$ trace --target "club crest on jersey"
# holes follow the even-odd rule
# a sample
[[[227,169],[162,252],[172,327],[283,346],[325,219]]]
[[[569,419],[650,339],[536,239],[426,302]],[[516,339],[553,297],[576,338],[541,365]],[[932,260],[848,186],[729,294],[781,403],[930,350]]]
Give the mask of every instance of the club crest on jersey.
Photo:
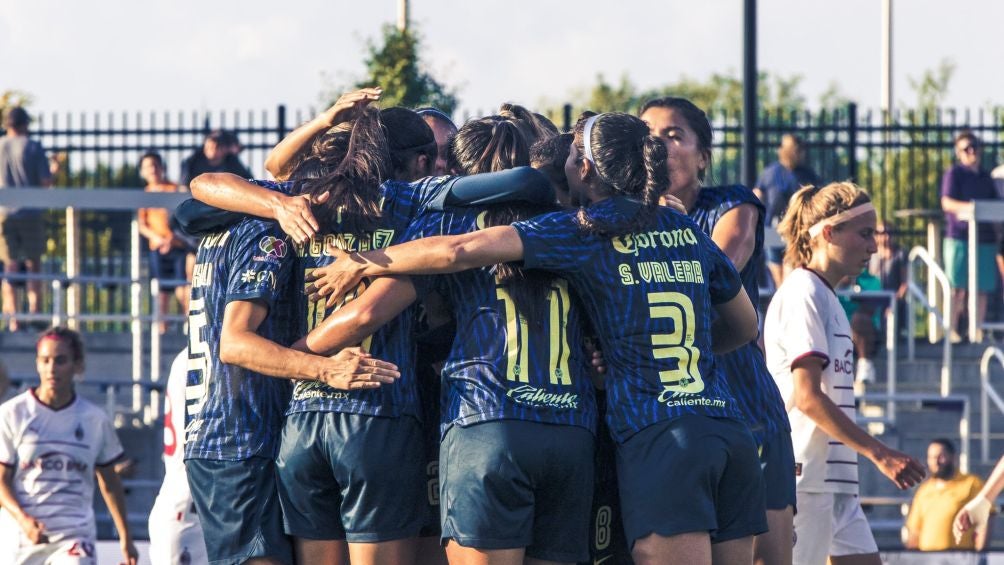
[[[80,424],[78,423],[74,432],[74,434],[75,438],[79,441],[83,440],[84,436],[84,432]]]
[[[259,248],[265,255],[266,260],[268,259],[277,260],[285,257],[287,250],[287,246],[284,240],[270,236],[264,236],[259,242]]]

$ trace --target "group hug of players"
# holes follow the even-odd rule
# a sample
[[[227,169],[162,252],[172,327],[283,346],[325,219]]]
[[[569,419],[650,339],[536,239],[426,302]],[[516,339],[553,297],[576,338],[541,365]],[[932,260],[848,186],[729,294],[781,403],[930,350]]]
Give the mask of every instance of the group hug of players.
[[[879,443],[854,424],[853,353],[849,325],[832,287],[860,271],[875,250],[876,212],[864,190],[848,182],[803,188],[793,196],[780,228],[793,272],[780,287],[765,316],[764,349],[758,347],[757,282],[763,263],[764,206],[746,186],[703,186],[710,165],[712,130],[705,113],[685,98],[651,99],[636,115],[584,113],[571,132],[562,134],[544,118],[514,104],[457,128],[438,110],[375,109],[379,88],[351,92],[275,146],[265,165],[278,181],[251,181],[223,173],[198,176],[176,216],[185,230],[202,237],[192,283],[184,464],[211,563],[494,564],[541,563],[814,563],[879,563],[876,545],[857,499],[857,454],[865,455],[902,488],[914,484],[924,473],[916,461]]]

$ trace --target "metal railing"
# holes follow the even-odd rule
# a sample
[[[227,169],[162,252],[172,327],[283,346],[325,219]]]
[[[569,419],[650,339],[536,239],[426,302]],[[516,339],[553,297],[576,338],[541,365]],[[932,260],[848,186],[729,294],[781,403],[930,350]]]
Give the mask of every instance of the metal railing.
[[[990,382],[990,362],[995,359],[1004,367],[1004,352],[996,346],[991,346],[986,349],[980,361],[980,394],[981,416],[981,462],[985,464],[993,462],[990,457],[990,441],[991,437],[990,426],[990,402],[992,401],[997,410],[1004,414],[1004,400]]]
[[[928,250],[923,247],[917,246],[910,250],[908,257],[907,282],[907,324],[908,330],[907,351],[909,360],[915,360],[915,350],[916,320],[915,309],[918,300],[929,315],[928,333],[931,343],[936,343],[936,334],[931,330],[938,325],[942,330],[942,358],[940,391],[942,396],[951,395],[951,373],[952,351],[951,335],[952,305],[952,289],[944,271]],[[942,288],[942,311],[938,310],[937,306],[931,302],[931,298],[925,290],[916,284],[915,268],[919,263],[927,267],[928,280],[934,279]]]
[[[968,222],[968,263],[967,267],[968,279],[967,284],[968,338],[971,343],[979,343],[978,334],[984,329],[1004,329],[1004,322],[988,322],[984,320],[980,323],[979,318],[976,314],[978,307],[978,297],[980,293],[978,286],[978,275],[980,268],[978,258],[979,237],[978,228],[979,223],[992,223],[999,224],[1004,218],[1004,201],[998,200],[974,200],[971,211],[960,213],[958,217]]]
[[[962,472],[968,472],[970,467],[971,414],[970,399],[967,395],[941,395],[922,393],[898,393],[894,395],[866,393],[858,397],[859,402],[888,402],[903,403],[910,402],[925,405],[958,405],[960,416],[958,431],[960,439],[959,446],[959,467]]]
[[[890,398],[886,403],[885,416],[891,423],[895,423],[896,411],[895,402],[891,399],[896,395],[898,370],[897,365],[897,342],[898,330],[897,299],[895,291],[885,290],[864,290],[842,289],[837,291],[837,295],[853,299],[880,299],[886,302],[885,315],[885,329],[887,386],[886,393]]]

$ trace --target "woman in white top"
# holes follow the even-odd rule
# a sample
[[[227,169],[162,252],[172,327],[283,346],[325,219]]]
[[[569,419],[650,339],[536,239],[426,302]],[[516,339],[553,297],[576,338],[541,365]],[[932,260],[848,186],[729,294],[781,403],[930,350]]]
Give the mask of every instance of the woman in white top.
[[[0,406],[0,504],[6,512],[0,513],[0,529],[4,542],[0,547],[0,562],[24,565],[95,565],[95,520],[92,506],[95,477],[118,532],[125,565],[136,565],[137,553],[127,524],[123,486],[113,466],[122,457],[123,451],[110,418],[102,409],[74,394],[74,377],[83,372],[84,352],[79,333],[57,326],[43,333],[37,343],[37,367],[40,383]]]
[[[833,565],[880,564],[877,547],[858,500],[857,454],[865,455],[901,489],[912,487],[924,477],[923,466],[907,455],[889,448],[856,425],[853,387],[854,355],[849,322],[833,290],[841,280],[861,272],[876,249],[875,230],[877,215],[866,192],[852,183],[842,182],[821,187],[804,187],[793,196],[779,230],[788,244],[784,261],[795,269],[784,281],[771,302],[765,318],[765,344],[768,367],[783,396],[791,424],[796,467],[796,495],[798,511],[794,519],[795,542],[793,560],[796,565],[823,565],[829,556]]]

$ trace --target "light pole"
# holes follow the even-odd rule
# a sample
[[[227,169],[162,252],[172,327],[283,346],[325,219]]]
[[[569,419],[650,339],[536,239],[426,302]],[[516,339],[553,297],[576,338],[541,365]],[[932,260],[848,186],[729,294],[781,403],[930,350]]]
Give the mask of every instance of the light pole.
[[[398,10],[397,27],[399,31],[406,31],[408,27],[409,17],[409,0],[398,0]]]
[[[756,9],[756,0],[744,0],[744,49],[743,78],[743,150],[742,173],[743,182],[749,187],[753,187],[756,181],[757,105],[757,51],[756,30],[757,26]]]

